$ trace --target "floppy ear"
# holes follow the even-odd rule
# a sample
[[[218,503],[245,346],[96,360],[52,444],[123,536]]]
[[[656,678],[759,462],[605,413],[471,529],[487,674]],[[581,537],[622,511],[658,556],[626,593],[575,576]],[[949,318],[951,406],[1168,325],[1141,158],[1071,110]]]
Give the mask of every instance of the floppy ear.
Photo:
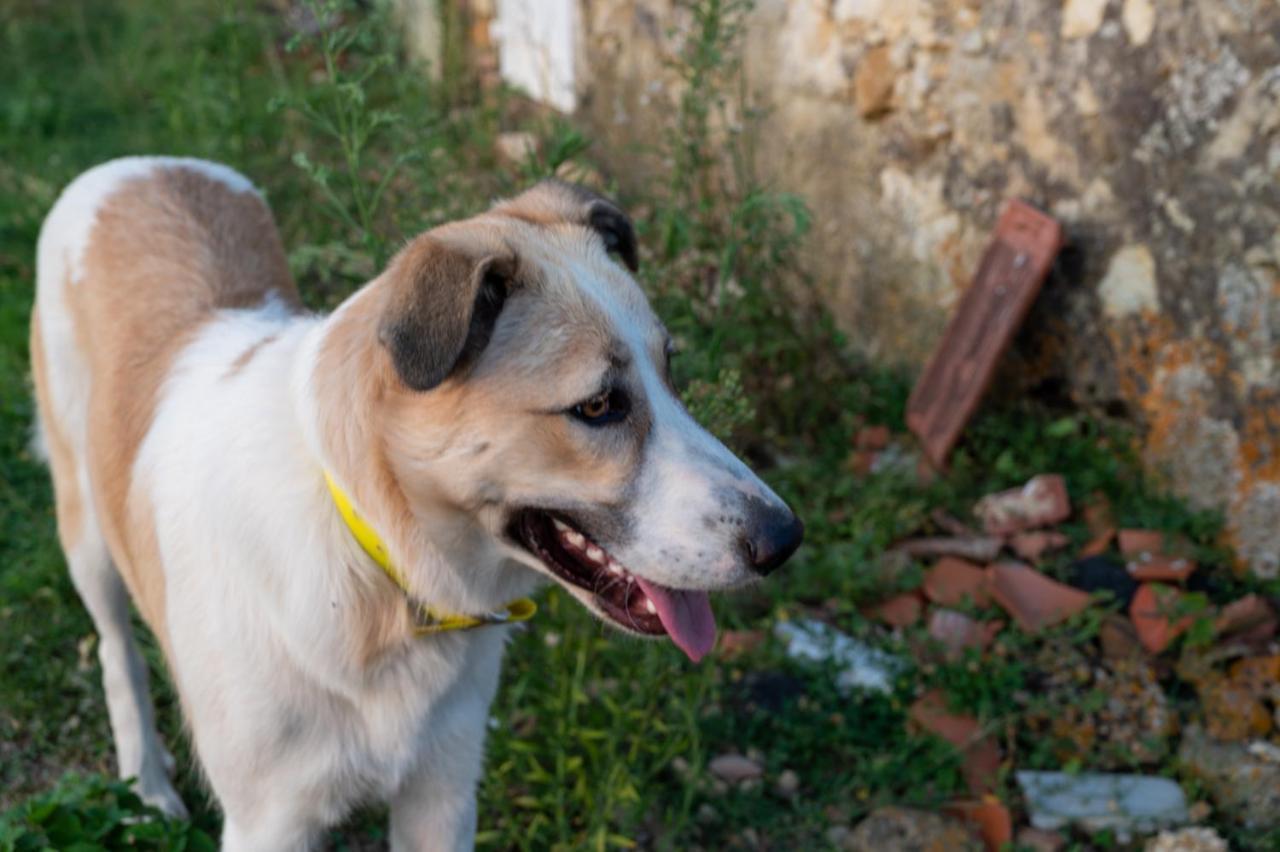
[[[617,255],[632,272],[638,271],[638,251],[636,235],[631,221],[616,203],[590,189],[558,179],[552,178],[543,181],[516,197],[500,203],[493,208],[493,212],[541,225],[550,225],[566,222],[589,227],[601,237],[608,252]]]
[[[618,255],[632,272],[637,272],[639,263],[637,242],[633,225],[624,212],[610,201],[602,197],[597,197],[589,206],[588,221],[593,230],[600,234],[609,253]]]
[[[449,377],[472,366],[487,345],[514,278],[516,258],[492,253],[478,258],[430,237],[420,237],[393,259],[386,273],[391,291],[378,328],[379,340],[387,349],[399,378],[415,391],[431,390]]]

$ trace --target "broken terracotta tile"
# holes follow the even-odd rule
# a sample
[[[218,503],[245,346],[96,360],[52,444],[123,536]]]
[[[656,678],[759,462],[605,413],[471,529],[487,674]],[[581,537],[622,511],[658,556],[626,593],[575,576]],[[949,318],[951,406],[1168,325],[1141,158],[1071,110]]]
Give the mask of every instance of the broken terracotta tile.
[[[759,630],[724,630],[719,633],[717,645],[721,655],[725,657],[734,657],[751,651],[763,644],[766,634]]]
[[[988,535],[1001,536],[1058,523],[1069,518],[1071,510],[1065,482],[1062,476],[1055,474],[1043,474],[1032,478],[1023,486],[989,495],[981,499],[973,510],[982,521],[984,530]]]
[[[1215,621],[1215,632],[1221,635],[1229,635],[1253,630],[1260,626],[1264,626],[1270,623],[1273,632],[1275,628],[1276,613],[1266,600],[1255,594],[1249,594],[1229,604],[1222,609]]]
[[[1121,529],[1118,534],[1120,551],[1123,555],[1132,556],[1143,552],[1154,553],[1164,552],[1165,546],[1163,533],[1159,531],[1132,529]]]
[[[920,619],[923,605],[919,596],[914,593],[905,593],[894,597],[880,603],[872,609],[872,613],[876,618],[892,627],[901,628],[912,626]]]
[[[1010,546],[1019,557],[1032,562],[1038,561],[1045,553],[1065,547],[1070,543],[1070,539],[1062,532],[1047,530],[1016,533],[1011,537]]]
[[[965,749],[962,762],[962,772],[971,795],[984,795],[994,792],[997,787],[1002,760],[1001,749],[991,737],[985,737]]]
[[[1186,558],[1155,554],[1145,551],[1141,551],[1127,562],[1127,570],[1134,579],[1140,581],[1162,581],[1182,583],[1197,569],[1197,563]]]
[[[981,800],[956,802],[943,809],[949,814],[967,822],[979,831],[988,852],[999,852],[1013,841],[1012,818],[1008,808],[993,795],[984,795]]]
[[[977,741],[981,733],[980,721],[971,716],[950,713],[947,708],[945,695],[939,690],[930,690],[919,697],[911,706],[908,712],[908,719],[922,730],[935,734],[958,748],[965,748]]]
[[[1063,231],[1056,221],[1021,201],[1011,200],[1005,208],[972,282],[912,392],[907,405],[907,426],[919,437],[925,453],[934,466],[944,469],[951,451],[993,377],[998,361],[1028,312],[1061,245]]]
[[[1193,620],[1190,615],[1179,618],[1176,622],[1172,620],[1176,615],[1175,608],[1182,595],[1176,588],[1155,583],[1143,583],[1135,594],[1130,606],[1130,616],[1142,644],[1151,654],[1159,654],[1178,636],[1190,627]]]
[[[928,634],[943,645],[949,657],[956,657],[969,648],[986,649],[994,639],[996,635],[1003,627],[1003,622],[981,622],[955,610],[936,608],[930,612],[928,624]]]
[[[1090,596],[1081,590],[1059,583],[1023,564],[1015,562],[1001,562],[987,568],[992,579],[991,592],[995,601],[1009,613],[1024,631],[1032,633],[1061,622],[1082,611],[1090,605]]]
[[[902,553],[915,558],[932,558],[952,556],[980,563],[989,562],[997,557],[1002,546],[1002,540],[994,537],[963,538],[937,537],[927,537],[905,540],[894,545],[890,551]]]
[[[848,469],[857,477],[866,477],[872,472],[879,454],[878,451],[862,450],[857,450],[851,454],[847,460]]]
[[[1104,530],[1098,534],[1085,545],[1081,550],[1079,554],[1080,558],[1087,558],[1100,555],[1106,552],[1110,547],[1112,542],[1116,536],[1116,530],[1112,528]]]
[[[854,445],[857,450],[866,451],[877,451],[885,449],[889,444],[891,437],[889,427],[881,425],[863,427],[855,434]]]
[[[981,606],[986,605],[989,601],[988,587],[989,581],[984,569],[975,564],[956,557],[943,557],[925,575],[922,589],[925,595],[933,602],[944,606],[956,606],[966,601]]]

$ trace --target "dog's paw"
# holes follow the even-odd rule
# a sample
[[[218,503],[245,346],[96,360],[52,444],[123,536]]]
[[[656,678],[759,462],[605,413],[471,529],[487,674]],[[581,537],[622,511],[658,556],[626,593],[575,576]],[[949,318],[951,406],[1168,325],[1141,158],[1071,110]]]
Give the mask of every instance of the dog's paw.
[[[138,786],[138,795],[147,804],[159,810],[171,819],[189,819],[189,813],[179,795],[166,778],[162,782],[148,784],[140,782]]]

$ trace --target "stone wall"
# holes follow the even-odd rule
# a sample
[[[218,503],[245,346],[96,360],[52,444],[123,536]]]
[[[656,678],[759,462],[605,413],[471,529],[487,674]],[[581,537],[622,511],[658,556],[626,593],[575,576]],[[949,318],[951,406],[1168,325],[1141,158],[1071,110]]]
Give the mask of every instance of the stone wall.
[[[750,98],[767,111],[758,128],[758,165],[771,185],[804,195],[816,215],[807,263],[826,290],[839,321],[863,351],[886,361],[920,365],[970,277],[1004,199],[1021,195],[1061,219],[1071,242],[1008,362],[1006,387],[1050,389],[1088,407],[1134,418],[1144,426],[1146,460],[1196,506],[1225,508],[1241,559],[1262,576],[1280,576],[1280,66],[1280,3],[1263,0],[758,0],[746,34],[745,67]],[[641,153],[679,97],[668,65],[689,27],[672,0],[583,0],[576,63],[579,111],[601,141],[594,150],[610,173],[638,184],[664,168]]]

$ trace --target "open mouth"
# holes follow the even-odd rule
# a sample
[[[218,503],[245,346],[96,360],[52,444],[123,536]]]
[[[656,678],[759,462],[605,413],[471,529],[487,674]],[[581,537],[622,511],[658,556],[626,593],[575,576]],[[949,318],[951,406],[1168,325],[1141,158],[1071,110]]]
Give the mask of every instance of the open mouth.
[[[634,575],[564,516],[541,510],[525,509],[515,514],[509,528],[512,537],[540,560],[550,573],[560,581],[590,594],[598,610],[620,627],[640,634],[652,636],[668,635],[677,646],[696,662],[714,646],[716,627],[706,592],[671,589]]]

